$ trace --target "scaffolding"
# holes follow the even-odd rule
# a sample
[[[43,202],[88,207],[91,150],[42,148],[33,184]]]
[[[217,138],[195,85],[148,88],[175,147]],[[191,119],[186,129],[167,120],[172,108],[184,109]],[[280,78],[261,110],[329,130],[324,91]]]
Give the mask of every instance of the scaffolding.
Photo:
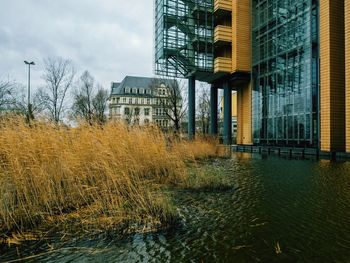
[[[199,80],[204,79],[213,72],[213,60],[214,56],[213,43],[213,33],[214,29],[213,14],[213,0],[155,0],[155,74],[165,76],[179,78],[186,78],[190,76],[194,76]]]

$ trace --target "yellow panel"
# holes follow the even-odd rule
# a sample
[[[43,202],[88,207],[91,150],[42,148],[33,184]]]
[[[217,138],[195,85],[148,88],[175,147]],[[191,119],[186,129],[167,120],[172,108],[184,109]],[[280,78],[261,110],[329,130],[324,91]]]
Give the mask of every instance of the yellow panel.
[[[232,63],[231,58],[221,57],[219,57],[215,59],[214,64],[214,73],[223,72],[231,73],[232,67]]]
[[[239,89],[238,88],[237,95],[237,130],[237,144],[250,145],[252,144],[252,112],[251,108],[252,93],[251,84],[248,84],[248,85]]]
[[[220,9],[222,10],[231,11],[232,9],[232,0],[215,0],[214,3],[214,10],[215,12]]]
[[[237,117],[237,92],[233,92],[232,95],[232,117]]]
[[[232,66],[233,72],[239,71],[243,71],[250,72],[251,68],[251,35],[250,26],[251,22],[250,11],[250,0],[232,0],[232,26],[233,30],[232,41]]]
[[[345,151],[345,97],[344,48],[344,0],[322,0],[320,3],[320,57],[321,67],[320,71],[321,81],[321,88],[320,92],[321,102],[321,150],[326,151]]]
[[[219,25],[215,27],[214,34],[214,41],[215,43],[220,41],[227,42],[231,42],[232,40],[232,27],[228,26]]]
[[[346,73],[346,149],[350,154],[350,0],[345,0],[345,34],[346,62],[346,67],[345,65]]]

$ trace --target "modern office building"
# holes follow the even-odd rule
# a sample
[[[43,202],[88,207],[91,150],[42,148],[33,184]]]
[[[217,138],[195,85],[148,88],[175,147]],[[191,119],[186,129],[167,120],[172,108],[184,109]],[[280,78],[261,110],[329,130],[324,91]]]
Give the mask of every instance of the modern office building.
[[[224,120],[224,142],[229,145],[232,132],[231,119],[232,90],[237,91],[237,143],[247,145],[274,145],[318,148],[324,151],[350,151],[350,28],[349,0],[343,0],[155,0],[155,50],[156,74],[189,79],[189,129],[191,138],[194,134],[194,116],[195,80],[205,81],[212,84],[211,93],[211,133],[217,134],[217,89],[224,89],[224,92]]]

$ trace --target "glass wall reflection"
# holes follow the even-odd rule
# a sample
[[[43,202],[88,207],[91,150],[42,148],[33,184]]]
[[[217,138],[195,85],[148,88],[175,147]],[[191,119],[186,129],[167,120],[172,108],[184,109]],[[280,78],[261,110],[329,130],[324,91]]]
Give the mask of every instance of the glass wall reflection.
[[[319,79],[318,74],[319,70],[318,31],[318,3],[314,0],[252,0],[253,20],[252,36],[253,40],[253,137],[256,144],[286,145],[316,147],[318,143],[318,101]]]

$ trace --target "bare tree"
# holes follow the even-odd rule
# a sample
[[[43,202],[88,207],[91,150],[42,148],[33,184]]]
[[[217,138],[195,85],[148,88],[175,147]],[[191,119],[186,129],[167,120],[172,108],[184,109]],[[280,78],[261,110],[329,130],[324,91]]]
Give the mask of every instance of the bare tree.
[[[209,131],[210,111],[210,102],[209,87],[205,86],[204,84],[200,85],[200,90],[197,103],[197,109],[198,107],[197,115],[199,122],[200,120],[201,125],[202,133],[206,135]]]
[[[98,87],[97,93],[93,99],[92,102],[93,107],[94,111],[94,116],[96,121],[100,124],[101,124],[105,123],[107,119],[105,114],[107,106],[107,102],[109,97],[108,91],[104,89],[100,86],[101,87]]]
[[[93,99],[95,86],[94,85],[94,79],[87,70],[81,76],[78,84],[78,88],[74,93],[74,100],[72,108],[74,116],[83,118],[91,125],[93,121]]]
[[[14,93],[14,83],[12,82],[8,79],[9,80],[0,80],[0,112],[7,111],[11,109],[15,102]]]
[[[75,72],[72,64],[69,60],[65,60],[61,58],[49,58],[44,60],[45,66],[45,71],[43,77],[47,85],[39,90],[39,95],[45,109],[49,114],[52,121],[58,123],[62,120],[62,116],[67,107],[66,103],[68,90],[70,89],[73,83]]]
[[[23,115],[25,115],[27,118],[34,119],[34,116],[38,115],[44,110],[43,106],[43,102],[42,102],[38,92],[35,92],[33,96],[32,97],[31,107],[31,111],[29,114],[28,112],[27,89],[28,88],[21,84],[16,84],[14,92],[13,91],[14,97],[14,103],[12,109],[14,112]],[[28,115],[30,114],[31,116]]]
[[[183,82],[175,79],[170,80],[168,79],[156,79],[152,84],[152,88],[154,92],[156,92],[158,101],[160,106],[164,111],[167,117],[173,122],[174,128],[174,132],[179,133],[181,130],[181,124],[184,118],[187,111],[187,96],[186,87]]]
[[[109,97],[107,91],[100,86],[95,87],[95,83],[94,79],[88,71],[85,71],[80,78],[78,85],[78,89],[74,93],[74,100],[72,108],[73,116],[82,118],[91,125],[96,121],[100,124],[103,124],[106,120],[105,112],[107,107],[107,102]]]

